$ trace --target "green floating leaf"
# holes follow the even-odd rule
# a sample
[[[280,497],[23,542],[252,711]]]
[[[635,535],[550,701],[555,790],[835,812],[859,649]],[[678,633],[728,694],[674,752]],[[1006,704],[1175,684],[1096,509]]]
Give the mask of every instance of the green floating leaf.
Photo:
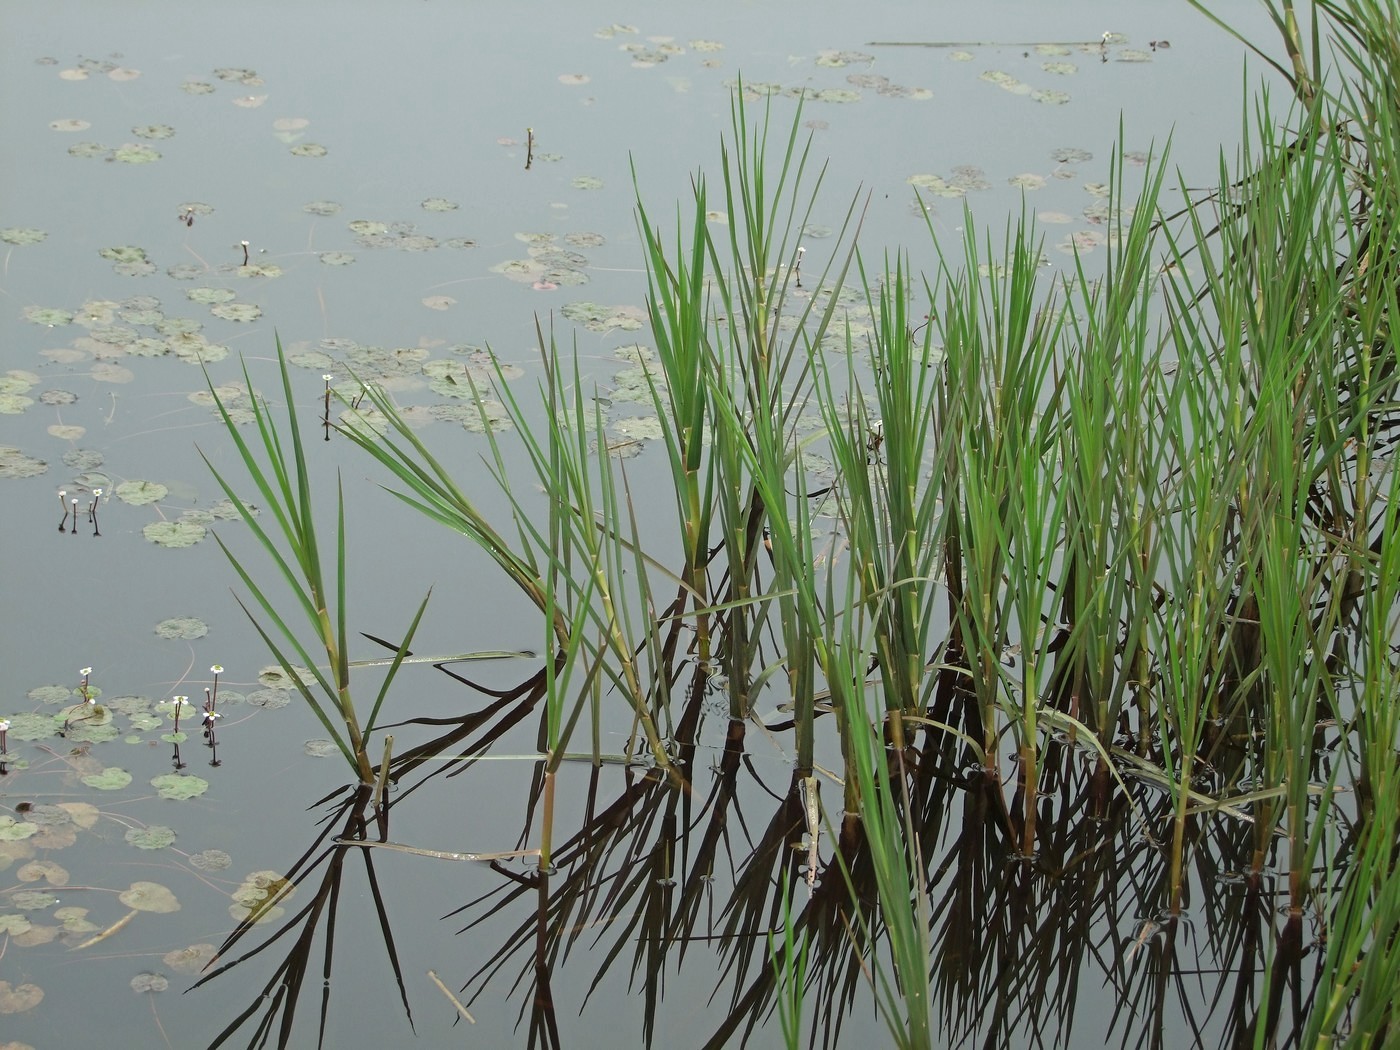
[[[458,203],[441,197],[434,197],[423,200],[421,206],[424,210],[432,212],[447,212],[457,210],[459,207]]]
[[[173,521],[162,521],[146,525],[142,531],[146,539],[160,546],[170,548],[179,548],[190,547],[204,539],[207,534],[207,528],[193,523]]]
[[[355,254],[341,251],[327,251],[319,254],[318,258],[321,263],[331,266],[345,266],[353,264],[356,260]]]
[[[219,304],[231,301],[236,298],[236,293],[231,290],[224,288],[196,287],[187,290],[186,296],[190,301],[207,305]]]
[[[180,910],[180,905],[172,892],[163,885],[147,881],[137,881],[132,883],[128,890],[122,892],[119,897],[122,903],[133,910],[154,913],[170,913]]]
[[[571,184],[574,188],[584,190],[594,190],[601,189],[604,185],[603,180],[595,176],[587,175],[580,175],[571,180]]]
[[[19,914],[5,914],[0,916],[0,934],[18,935],[27,932],[32,926],[31,920]]]
[[[223,850],[215,849],[208,849],[189,856],[189,863],[200,870],[207,871],[219,871],[227,869],[231,864],[231,856]]]
[[[341,205],[335,202],[329,201],[320,200],[307,203],[303,207],[303,211],[318,216],[327,217],[338,213],[341,209]]]
[[[163,124],[145,125],[132,128],[132,133],[140,138],[151,140],[162,140],[174,137],[175,131],[171,126]]]
[[[190,640],[206,636],[208,632],[208,625],[203,621],[194,617],[177,617],[163,620],[155,626],[154,631],[161,638],[172,640]]]
[[[72,312],[56,308],[29,306],[23,309],[22,316],[29,322],[50,327],[64,326],[72,323],[74,316]]]
[[[31,983],[27,983],[12,987],[8,981],[0,980],[0,1014],[10,1014],[24,1012],[37,1006],[44,999],[44,992],[40,987]]]
[[[207,781],[197,776],[183,774],[171,773],[155,777],[150,782],[157,790],[161,797],[176,800],[185,800],[199,796],[206,792],[209,785]]]
[[[211,306],[211,313],[224,319],[236,322],[250,322],[262,316],[261,308],[251,303],[226,302]]]
[[[130,982],[130,986],[135,993],[142,994],[153,994],[163,992],[169,988],[169,980],[161,974],[146,972],[133,977]]]
[[[317,158],[326,156],[328,152],[327,148],[319,144],[313,143],[302,143],[295,146],[291,147],[290,152],[296,156]]]
[[[119,162],[130,164],[142,164],[151,163],[161,158],[161,154],[153,148],[140,144],[125,144],[112,152],[113,159]]]
[[[8,895],[11,905],[22,911],[29,911],[44,910],[60,902],[59,898],[49,892],[40,890],[19,890]]]
[[[49,468],[46,462],[24,454],[16,447],[0,445],[0,478],[24,478],[42,475]]]
[[[216,945],[209,943],[197,943],[183,949],[172,950],[165,955],[162,960],[166,966],[175,972],[190,975],[199,975],[217,954]]]
[[[154,503],[166,497],[169,491],[166,485],[146,480],[129,480],[118,485],[114,490],[117,497],[128,504],[135,505],[145,505]]]
[[[81,778],[82,782],[89,787],[101,790],[118,790],[126,787],[131,783],[132,777],[130,773],[118,767],[107,767],[101,773],[87,774]]]
[[[41,229],[33,228],[10,227],[0,229],[0,241],[16,245],[30,245],[39,243],[47,238],[47,232]]]
[[[40,830],[39,825],[29,822],[18,822],[8,816],[0,816],[0,841],[20,841],[31,837]]]
[[[148,850],[156,850],[170,846],[176,839],[176,834],[170,827],[154,825],[144,828],[134,828],[127,830],[124,837],[127,842],[138,848]]]

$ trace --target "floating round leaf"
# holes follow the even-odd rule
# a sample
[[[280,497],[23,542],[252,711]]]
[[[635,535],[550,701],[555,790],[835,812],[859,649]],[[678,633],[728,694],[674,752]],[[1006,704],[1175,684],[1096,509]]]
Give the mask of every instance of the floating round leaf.
[[[214,85],[201,81],[185,81],[180,86],[180,90],[191,95],[203,95],[212,94],[216,89]]]
[[[0,241],[17,245],[30,245],[39,243],[47,238],[47,232],[41,229],[32,228],[8,227],[0,230]]]
[[[304,752],[311,757],[329,757],[339,754],[339,749],[333,740],[321,738],[309,740],[304,743]]]
[[[262,309],[254,304],[234,302],[226,302],[211,307],[211,313],[227,320],[238,322],[250,322],[262,316]]]
[[[65,118],[53,120],[49,123],[49,127],[53,130],[61,132],[74,132],[86,130],[91,127],[90,121],[79,118]]]
[[[604,185],[603,180],[595,176],[587,175],[580,175],[571,180],[571,184],[574,188],[584,190],[594,190],[601,189]]]
[[[12,817],[5,815],[0,815],[0,841],[19,841],[30,838],[40,830],[39,825],[26,821],[18,822]]]
[[[314,201],[308,203],[303,206],[303,210],[308,213],[320,216],[329,216],[335,214],[341,210],[341,205],[335,202],[327,201]]]
[[[434,212],[446,212],[456,210],[460,207],[456,202],[440,197],[434,197],[423,200],[420,205],[424,210]]]
[[[100,773],[87,774],[81,778],[83,783],[90,787],[102,790],[118,790],[126,787],[131,783],[132,777],[130,773],[118,767],[107,767]]]
[[[1092,160],[1093,154],[1086,150],[1070,147],[1061,147],[1052,151],[1050,155],[1052,160],[1061,164],[1078,164]]]
[[[35,890],[20,890],[9,894],[10,904],[22,911],[37,911],[44,910],[58,903],[60,899],[47,891]]]
[[[32,923],[27,917],[12,913],[0,915],[0,934],[13,935],[23,934],[32,928]]]
[[[304,143],[291,147],[290,152],[294,155],[302,157],[310,157],[317,158],[326,156],[328,152],[327,148],[319,144],[313,143]]]
[[[1043,104],[1058,105],[1066,103],[1070,100],[1070,96],[1067,92],[1047,89],[1038,89],[1030,93],[1032,99]]]
[[[209,305],[228,302],[236,298],[236,293],[229,289],[219,288],[196,287],[187,290],[186,297],[193,302]]]
[[[160,546],[170,548],[183,548],[192,546],[204,539],[208,529],[197,524],[174,521],[161,521],[146,525],[142,531],[146,539]]]
[[[169,985],[168,979],[162,975],[154,973],[142,973],[131,979],[130,984],[133,991],[139,994],[152,994],[162,992],[168,989]]]
[[[352,264],[356,261],[356,257],[351,253],[340,251],[331,251],[318,254],[319,259],[323,264],[333,266],[344,266]]]
[[[136,911],[164,914],[178,911],[181,907],[173,893],[163,885],[147,881],[136,881],[125,891],[120,894],[119,898],[123,904]]]
[[[174,129],[168,125],[161,124],[159,125],[143,125],[132,128],[132,133],[138,137],[150,140],[161,140],[173,137],[175,133]]]
[[[162,484],[144,480],[130,480],[117,485],[114,492],[118,498],[131,505],[145,505],[157,502],[168,495],[168,488]]]
[[[177,835],[170,827],[154,825],[144,828],[132,828],[127,830],[124,837],[127,842],[138,848],[148,850],[155,850],[167,847],[175,841]]]
[[[200,777],[184,774],[170,773],[155,777],[150,782],[158,791],[162,798],[177,800],[186,800],[203,794],[208,788],[208,782]]]
[[[222,67],[214,70],[213,74],[219,79],[242,84],[246,86],[259,86],[264,83],[263,79],[254,71],[250,69],[234,67]]]
[[[198,943],[182,949],[173,950],[165,955],[162,960],[167,967],[178,973],[193,975],[201,973],[207,965],[217,954],[216,946],[209,943]]]
[[[48,468],[46,462],[26,455],[17,448],[0,445],[0,478],[24,478],[36,476],[46,472]]]
[[[45,860],[34,860],[20,867],[16,873],[16,877],[23,882],[33,882],[43,880],[52,886],[59,887],[66,886],[70,878],[68,871],[53,861]]]
[[[12,1014],[27,1011],[38,1005],[44,999],[44,992],[39,986],[27,983],[12,987],[8,981],[0,980],[0,1014]]]
[[[23,309],[22,316],[32,323],[53,327],[71,324],[74,316],[71,312],[55,308],[28,306]]]
[[[207,871],[219,871],[227,869],[231,864],[231,856],[223,850],[215,849],[208,849],[189,856],[189,863],[200,870]]]
[[[161,154],[152,148],[141,144],[125,144],[113,151],[113,158],[117,161],[129,164],[143,164],[153,162],[161,158]]]
[[[457,300],[449,296],[430,296],[422,299],[422,304],[430,309],[440,311],[444,311],[456,304]]]

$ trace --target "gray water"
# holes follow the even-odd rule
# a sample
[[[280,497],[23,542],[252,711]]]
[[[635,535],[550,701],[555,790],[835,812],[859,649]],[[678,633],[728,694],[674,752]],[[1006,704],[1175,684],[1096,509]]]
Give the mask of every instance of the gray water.
[[[600,384],[623,365],[613,353],[647,334],[577,327],[560,312],[580,300],[641,310],[645,288],[634,210],[637,192],[658,222],[685,208],[693,173],[707,170],[715,193],[735,80],[856,97],[804,103],[814,157],[829,163],[814,223],[838,228],[853,196],[870,196],[860,243],[871,256],[903,246],[924,269],[934,258],[910,178],[964,176],[973,222],[994,232],[1023,207],[1040,218],[1050,264],[1068,263],[1067,235],[1089,248],[1100,226],[1084,216],[1120,147],[1130,189],[1142,157],[1168,143],[1188,185],[1212,182],[1218,153],[1238,142],[1244,48],[1182,4],[1120,6],[1019,4],[452,5],[440,2],[228,5],[9,2],[0,12],[0,230],[43,230],[39,244],[0,243],[0,369],[9,376],[0,442],[48,465],[35,477],[2,478],[5,630],[0,636],[1,716],[61,710],[33,689],[78,686],[85,666],[104,697],[200,697],[216,662],[233,694],[258,691],[257,671],[272,661],[229,593],[243,591],[212,539],[176,551],[151,544],[142,530],[223,498],[195,448],[233,474],[238,460],[209,407],[190,400],[205,384],[198,363],[132,353],[130,338],[164,338],[125,302],[151,296],[162,316],[201,324],[213,383],[239,382],[241,354],[259,388],[273,390],[274,333],[307,364],[296,371],[297,399],[313,421],[326,372],[344,380],[347,346],[406,348],[438,361],[487,345],[534,389],[537,316],[576,346]],[[96,743],[12,739],[0,803],[21,823],[20,804],[90,803],[102,812],[95,825],[37,848],[0,841],[0,913],[56,930],[58,909],[83,906],[99,931],[126,914],[116,895],[138,879],[169,885],[183,906],[174,914],[146,914],[79,952],[83,936],[4,945],[0,981],[43,989],[43,1002],[0,1018],[0,1037],[38,1047],[204,1045],[248,1003],[271,973],[276,949],[191,994],[164,955],[227,935],[229,895],[249,871],[285,870],[315,834],[307,806],[343,782],[338,760],[307,757],[304,743],[325,733],[300,704],[269,711],[229,700],[216,768],[194,731],[181,754],[210,789],[188,802],[158,799],[148,782],[172,767],[165,726]],[[535,648],[539,628],[474,550],[430,531],[377,491],[365,461],[336,440],[314,445],[321,478],[342,467],[351,505],[352,629],[394,637],[431,583],[436,589],[417,652]],[[478,1024],[466,1031],[425,970],[458,989],[520,919],[506,914],[465,936],[437,918],[501,883],[488,867],[393,855],[379,859],[421,1045],[524,1045],[519,994],[499,978],[471,1006]],[[531,766],[502,761],[396,820],[394,839],[441,850],[515,849]],[[327,1045],[370,1046],[408,1037],[364,889],[344,903]],[[592,974],[583,944],[571,975],[557,978],[565,1046],[641,1042],[641,1004],[619,965],[577,1015]],[[694,964],[667,983],[656,1040],[695,1046],[714,1029],[714,973]],[[102,456],[101,537],[59,530],[59,488],[89,500],[94,481],[63,459],[82,449]],[[528,257],[528,235],[547,235],[584,258],[569,280],[513,280],[491,268]],[[402,677],[403,717],[459,713],[463,691],[425,666]],[[484,438],[442,421],[424,432],[471,484],[483,484]],[[436,239],[436,248],[367,247],[348,224],[361,220]],[[928,196],[937,235],[953,243],[965,224],[963,198]],[[260,313],[251,321],[224,320],[187,293],[227,290]],[[100,251],[134,245],[154,264],[149,276],[123,276]],[[1256,4],[1225,3],[1218,13],[1262,41],[1269,30]],[[47,904],[12,894],[47,885],[34,860],[61,864],[70,877]],[[115,485],[140,478],[167,487],[158,504],[133,505],[111,495]],[[205,620],[209,633],[191,641],[157,639],[155,625],[174,616]],[[172,828],[174,846],[149,852],[128,845],[125,832],[147,824]],[[392,389],[403,405],[440,403],[424,376],[405,375]],[[1108,1007],[1083,990],[1076,1039],[1103,1030]],[[842,1035],[885,1041],[865,995]],[[130,788],[102,792],[80,778],[104,766],[132,773]],[[213,848],[232,855],[226,871],[193,868],[186,857]],[[111,152],[131,142],[160,153],[151,163],[128,163]],[[166,993],[133,992],[130,982],[148,972],[170,979]],[[244,526],[215,526],[238,553],[254,552]],[[806,265],[816,271],[835,238],[810,236]],[[82,313],[89,322],[47,326],[37,308]],[[280,270],[275,278],[240,274],[245,240],[251,263]],[[780,93],[770,103],[784,129],[797,103]],[[781,791],[784,759],[758,761]],[[508,665],[481,672],[503,686],[519,675]],[[505,750],[531,751],[532,733],[517,733]],[[249,70],[249,82],[219,78],[215,70]],[[105,310],[129,333],[101,331]],[[581,808],[582,773],[567,796]],[[752,1041],[776,1042],[776,1022]],[[1067,41],[1067,55],[1035,46]],[[314,1027],[314,993],[301,1018]]]

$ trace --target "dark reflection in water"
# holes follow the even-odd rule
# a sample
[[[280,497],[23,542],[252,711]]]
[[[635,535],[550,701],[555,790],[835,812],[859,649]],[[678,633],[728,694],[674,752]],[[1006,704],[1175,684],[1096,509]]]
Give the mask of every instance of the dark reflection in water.
[[[350,785],[319,801],[320,829],[266,902],[295,887],[304,903],[282,923],[257,926],[261,907],[230,933],[201,985],[255,959],[280,958],[261,991],[214,1040],[290,1045],[298,1011],[317,1010],[322,1034],[334,1004],[330,994],[348,873],[363,873],[373,920],[382,948],[384,1003],[402,1010],[406,1035],[414,1023],[375,856],[385,850],[421,855],[423,865],[452,860],[491,866],[497,884],[442,917],[464,934],[503,929],[453,1000],[464,1015],[487,990],[518,1004],[518,1027],[531,1047],[571,1046],[570,1032],[606,1030],[617,1023],[593,997],[607,976],[620,975],[640,1003],[644,1042],[658,1042],[669,981],[684,980],[683,997],[710,1003],[693,1045],[743,1045],[762,1028],[764,1045],[775,1040],[782,977],[773,962],[788,900],[797,943],[807,939],[803,1044],[835,1048],[853,1017],[868,1027],[876,969],[891,972],[871,856],[861,823],[850,816],[811,835],[804,776],[776,766],[750,753],[754,723],[722,718],[723,742],[703,747],[705,689],[691,682],[677,737],[682,781],[651,767],[591,768],[577,826],[556,846],[550,868],[520,867],[540,815],[545,778],[537,772],[524,801],[519,849],[500,854],[454,854],[392,842],[392,814],[437,780],[461,774],[509,730],[537,713],[545,685],[542,671],[461,718],[416,722],[439,734],[392,760],[389,777],[400,789],[378,802],[373,785]],[[913,734],[903,756],[889,757],[896,804],[916,835],[906,846],[930,892],[928,995],[937,1041],[958,1046],[1071,1046],[1098,1039],[1123,1047],[1251,1046],[1259,1028],[1282,1044],[1295,1037],[1317,974],[1304,963],[1319,960],[1310,924],[1280,912],[1287,897],[1286,872],[1277,885],[1268,867],[1251,874],[1257,835],[1250,821],[1223,815],[1191,820],[1188,907],[1177,917],[1168,910],[1171,799],[1147,777],[1109,786],[1107,768],[1094,751],[1062,739],[1047,746],[1038,812],[1038,852],[1029,860],[1020,855],[1015,799],[945,732]],[[581,1018],[557,1016],[552,982],[573,967],[588,975]],[[951,684],[937,692],[948,716],[961,699]]]

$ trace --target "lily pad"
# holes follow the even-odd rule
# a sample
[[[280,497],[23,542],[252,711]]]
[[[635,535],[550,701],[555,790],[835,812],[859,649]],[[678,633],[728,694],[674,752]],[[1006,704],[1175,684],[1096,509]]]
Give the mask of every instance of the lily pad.
[[[341,210],[341,205],[335,202],[329,201],[320,200],[307,203],[303,207],[303,211],[315,215],[324,217],[336,214]]]
[[[9,894],[10,904],[21,911],[40,911],[51,907],[59,902],[59,898],[49,892],[40,890],[20,890]]]
[[[175,131],[173,127],[163,124],[143,125],[132,128],[132,133],[140,138],[151,140],[162,140],[174,137]]]
[[[262,316],[262,309],[254,304],[234,302],[225,302],[211,307],[211,313],[224,319],[236,322],[250,322]]]
[[[39,243],[47,238],[47,232],[41,229],[35,228],[7,227],[0,230],[0,241],[16,245],[30,245]]]
[[[118,790],[126,787],[131,783],[132,777],[130,773],[118,767],[107,767],[100,773],[87,774],[81,778],[85,785],[101,790]]]
[[[172,892],[163,885],[147,881],[137,881],[119,895],[121,902],[131,909],[138,911],[165,914],[180,910],[180,905]]]
[[[176,834],[173,830],[165,826],[154,825],[144,828],[132,828],[127,830],[124,837],[127,842],[138,848],[148,850],[155,850],[164,848],[172,844],[176,838]]]
[[[321,252],[318,257],[320,262],[326,265],[333,266],[344,266],[352,264],[357,260],[353,253],[338,251]]]
[[[12,913],[0,915],[0,934],[13,935],[23,934],[32,928],[32,923],[27,917]]]
[[[196,287],[187,290],[186,297],[191,301],[207,305],[211,305],[233,301],[236,297],[236,293],[231,290],[223,288]]]
[[[197,943],[185,948],[173,950],[165,955],[162,960],[167,967],[178,973],[189,975],[200,974],[217,953],[216,945],[208,943]]]
[[[38,1005],[44,999],[44,991],[38,986],[28,982],[12,987],[8,981],[0,980],[0,1014],[13,1014],[27,1011]]]
[[[112,152],[113,159],[121,163],[134,164],[142,164],[151,163],[161,158],[161,154],[153,148],[141,144],[129,143],[117,148]]]
[[[208,871],[219,871],[226,870],[231,864],[231,856],[223,850],[215,849],[208,849],[189,856],[189,863],[199,870]]]
[[[38,833],[39,825],[27,821],[19,822],[6,815],[0,817],[0,841],[15,842],[29,838]]]
[[[150,781],[151,785],[156,787],[161,797],[174,800],[187,800],[203,794],[207,791],[209,785],[207,781],[199,777],[185,774],[170,773],[157,776]]]
[[[192,523],[173,521],[162,521],[146,525],[142,531],[146,539],[160,546],[170,548],[184,548],[192,546],[204,539],[208,530],[203,526]]]
[[[458,203],[441,197],[434,197],[423,200],[420,205],[424,210],[432,212],[447,212],[457,210],[459,207]]]
[[[603,180],[595,176],[587,175],[580,175],[571,180],[571,184],[574,188],[582,190],[594,190],[601,189],[604,185]]]
[[[172,640],[190,640],[206,636],[208,632],[208,625],[203,621],[194,617],[177,617],[163,620],[155,626],[154,631],[161,638]]]
[[[71,324],[74,316],[72,312],[56,308],[29,306],[22,311],[23,317],[29,322],[50,327],[55,327]]]
[[[326,156],[329,152],[326,147],[316,143],[302,143],[295,146],[291,147],[290,152],[296,156],[317,158]]]
[[[10,726],[8,733],[10,739],[30,742],[48,738],[55,735],[56,730],[52,720],[48,715],[33,713],[24,713],[9,716]]]
[[[42,880],[55,887],[67,886],[70,879],[69,872],[60,865],[52,861],[46,860],[36,860],[23,865],[16,873],[16,877],[23,882],[34,882]]]
[[[166,497],[169,491],[166,485],[150,481],[142,480],[129,480],[118,485],[114,490],[117,497],[128,504],[135,505],[145,505],[154,503]]]
[[[40,475],[47,471],[49,465],[44,461],[24,454],[20,449],[10,446],[0,445],[0,478],[26,478]]]
[[[304,744],[304,751],[308,756],[321,758],[334,756],[339,754],[339,749],[333,740],[322,738],[307,740]]]
[[[130,986],[135,993],[142,994],[153,994],[163,992],[169,988],[169,980],[165,976],[156,973],[146,972],[133,977],[130,982]]]

